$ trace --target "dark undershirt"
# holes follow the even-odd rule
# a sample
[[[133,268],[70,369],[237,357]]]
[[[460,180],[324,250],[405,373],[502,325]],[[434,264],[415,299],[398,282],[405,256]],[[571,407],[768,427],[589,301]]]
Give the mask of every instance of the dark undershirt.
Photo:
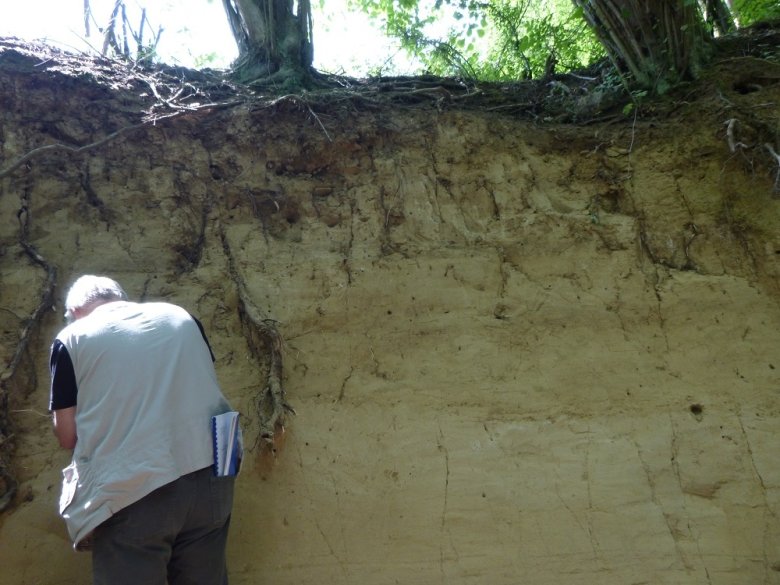
[[[78,390],[73,364],[66,347],[60,340],[56,339],[52,344],[50,360],[51,384],[49,410],[53,411],[76,406]],[[196,318],[192,317],[198,327],[210,353],[212,361],[216,360],[206,336],[205,331],[200,321]]]

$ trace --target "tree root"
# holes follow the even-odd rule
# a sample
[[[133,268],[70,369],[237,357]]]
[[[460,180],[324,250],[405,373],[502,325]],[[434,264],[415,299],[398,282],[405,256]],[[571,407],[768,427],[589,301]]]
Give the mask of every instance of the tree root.
[[[775,179],[773,186],[773,197],[777,198],[780,197],[780,155],[774,150],[773,146],[769,143],[765,143],[764,146],[765,148],[770,154],[774,159],[778,167],[776,172]]]
[[[729,149],[732,154],[736,153],[737,148],[745,149],[746,145],[735,138],[735,129],[738,122],[736,118],[732,118],[727,120],[725,124],[727,128],[726,132]]]
[[[74,154],[81,154],[97,148],[129,132],[148,126],[154,126],[159,122],[184,115],[230,107],[244,102],[237,100],[226,102],[201,104],[193,106],[176,105],[171,100],[163,101],[161,97],[159,103],[174,109],[172,113],[162,114],[146,113],[143,122],[123,127],[116,131],[111,133],[96,141],[82,146],[73,146],[60,143],[48,144],[31,150],[19,157],[4,168],[0,168],[0,179],[10,175],[17,169],[31,159],[45,153],[61,150]]]
[[[758,128],[754,131],[760,135],[754,143],[748,144],[738,139],[739,121],[735,118],[731,118],[724,123],[726,127],[726,137],[729,149],[732,154],[739,153],[743,155],[752,168],[754,161],[745,154],[747,150],[755,150],[761,142],[761,130],[764,130],[763,135],[770,134],[770,129],[760,122],[754,123]],[[776,199],[780,197],[780,156],[772,144],[768,142],[764,142],[763,147],[769,154],[776,166],[774,179],[772,187],[772,197]]]
[[[100,139],[92,143],[79,147],[71,146],[60,143],[49,144],[33,149],[15,160],[5,168],[0,169],[0,180],[14,171],[29,160],[40,154],[60,150],[78,154],[97,148],[126,133],[146,125],[148,123],[142,123],[131,126],[127,126]]]
[[[277,430],[284,428],[287,414],[295,414],[294,410],[286,400],[284,388],[281,383],[283,371],[282,350],[282,339],[276,327],[276,322],[270,319],[263,318],[246,294],[244,287],[239,286],[239,315],[251,352],[257,356],[267,352],[269,356],[269,370],[264,388],[256,398],[256,412],[258,416],[259,438],[264,441],[273,449]]]
[[[2,482],[2,492],[3,494],[0,498],[0,512],[1,512],[8,508],[13,500],[17,490],[17,484],[14,478],[6,469],[4,464],[0,460],[0,482]]]
[[[250,351],[255,356],[268,355],[269,363],[268,372],[263,389],[256,395],[255,406],[259,428],[258,441],[263,440],[272,451],[276,450],[274,440],[278,430],[283,429],[288,414],[295,414],[295,411],[286,399],[286,394],[281,382],[283,373],[282,347],[283,343],[275,321],[262,315],[250,297],[243,279],[238,272],[233,255],[224,232],[221,235],[224,252],[228,260],[228,269],[238,293],[238,313]]]
[[[46,274],[46,281],[42,289],[39,303],[24,325],[13,358],[0,376],[0,513],[12,503],[18,485],[8,465],[8,454],[12,448],[8,441],[10,424],[8,417],[8,403],[12,382],[27,351],[31,336],[42,320],[45,314],[54,304],[54,295],[57,273],[56,268],[48,263],[28,241],[29,229],[29,222],[28,203],[24,202],[23,206],[17,215],[20,225],[20,235],[19,242],[25,253],[32,262],[45,270]]]

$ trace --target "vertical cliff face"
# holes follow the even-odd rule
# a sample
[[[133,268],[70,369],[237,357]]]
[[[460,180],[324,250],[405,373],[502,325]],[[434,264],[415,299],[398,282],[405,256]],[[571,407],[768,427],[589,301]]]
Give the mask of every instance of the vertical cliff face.
[[[106,83],[97,69],[79,76],[6,49],[0,57],[0,346],[3,360],[2,387],[8,402],[1,444],[7,485],[19,486],[0,520],[0,584],[83,583],[89,578],[89,556],[73,553],[55,509],[61,471],[69,456],[56,448],[46,413],[48,343],[60,325],[62,292],[82,272],[110,274],[136,298],[175,301],[200,317],[212,342],[224,391],[243,414],[251,451],[239,481],[230,551],[232,583],[604,583],[773,583],[780,580],[780,470],[776,463],[780,329],[780,204],[767,131],[777,127],[778,80],[751,61],[712,73],[694,95],[637,116],[578,126],[501,114],[514,109],[457,109],[452,101],[413,108],[354,100],[233,100],[202,95],[209,108],[177,106],[151,79]],[[260,435],[272,404],[267,391],[274,369],[268,353],[278,340],[284,364],[280,381],[294,410],[270,453]]]

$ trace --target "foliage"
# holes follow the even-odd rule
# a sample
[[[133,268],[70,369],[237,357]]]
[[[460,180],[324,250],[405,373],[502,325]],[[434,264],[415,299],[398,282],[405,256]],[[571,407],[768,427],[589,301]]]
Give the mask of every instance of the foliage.
[[[744,26],[764,20],[780,19],[780,4],[773,0],[441,0],[346,0],[350,7],[359,9],[383,24],[389,36],[399,39],[403,48],[431,74],[489,81],[509,81],[545,78],[552,74],[582,69],[608,56],[614,66],[614,73],[630,91],[663,92],[672,85],[696,76],[708,57],[708,43],[714,35],[732,32],[735,23]],[[238,79],[246,82],[275,75],[273,84],[281,77],[304,83],[310,76],[313,57],[311,0],[206,0],[223,4],[240,52],[233,69]],[[101,30],[102,53],[131,60],[154,61],[162,27],[154,35],[145,9],[140,8],[140,18],[128,11],[129,0],[108,0],[114,6],[108,22],[100,26],[90,10],[90,0],[84,0],[84,21],[88,37],[90,24]],[[213,53],[198,57],[197,66],[204,66],[216,61]],[[326,0],[314,0],[322,8]]]
[[[565,71],[581,68],[605,54],[579,13],[569,0],[493,0],[489,2],[474,0],[435,0],[432,5],[414,0],[350,0],[351,6],[359,8],[384,23],[388,34],[400,39],[404,48],[423,63],[430,73],[499,81],[538,78],[550,73],[557,67]]]
[[[591,0],[433,0],[349,0],[351,4],[383,22],[389,35],[399,38],[406,49],[426,65],[430,73],[501,81],[544,77],[554,71],[572,71],[588,66],[607,54],[626,89],[663,93],[676,84],[696,77],[710,55],[710,43],[715,35],[728,34],[734,30],[735,22],[743,26],[759,21],[780,18],[780,4],[774,0]]]
[[[733,10],[739,21],[742,26],[749,26],[760,21],[771,21],[780,20],[780,3],[776,0],[733,0]]]
[[[194,57],[194,69],[201,69],[211,67],[218,61],[219,55],[215,52],[209,52],[211,53],[199,54]]]
[[[573,8],[570,2],[522,3],[503,0],[488,6],[487,13],[496,30],[493,36],[494,41],[487,52],[484,65],[479,68],[483,78],[499,80],[536,78],[552,74],[556,71],[570,71],[582,68],[605,54],[596,37],[587,26],[580,11]]]

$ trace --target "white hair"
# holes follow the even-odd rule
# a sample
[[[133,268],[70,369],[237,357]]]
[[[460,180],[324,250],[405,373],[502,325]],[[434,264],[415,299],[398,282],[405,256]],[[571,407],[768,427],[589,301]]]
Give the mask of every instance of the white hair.
[[[98,301],[108,301],[127,300],[127,296],[125,292],[117,282],[107,277],[91,275],[83,275],[76,280],[67,293],[65,304],[65,317],[68,322],[72,321],[74,317],[74,311],[81,310]]]

